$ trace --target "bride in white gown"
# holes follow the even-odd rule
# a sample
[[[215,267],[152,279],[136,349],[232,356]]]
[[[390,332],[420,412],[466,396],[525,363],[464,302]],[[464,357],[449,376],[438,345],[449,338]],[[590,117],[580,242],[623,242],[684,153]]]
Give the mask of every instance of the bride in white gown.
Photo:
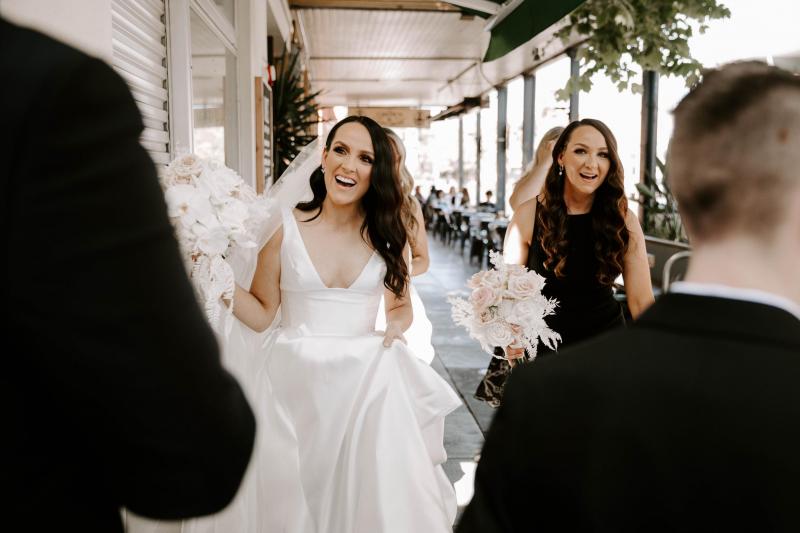
[[[456,511],[455,493],[440,465],[447,459],[442,445],[444,417],[461,403],[447,383],[408,349],[402,336],[413,320],[408,296],[409,276],[403,252],[407,236],[400,218],[401,194],[393,175],[392,148],[384,131],[372,119],[349,116],[331,129],[322,158],[322,166],[310,176],[315,199],[282,212],[282,227],[261,251],[250,291],[237,286],[233,313],[243,323],[257,331],[269,327],[280,305],[280,322],[249,366],[251,397],[259,419],[259,440],[248,478],[219,530],[313,533],[450,532]],[[386,332],[375,333],[375,318],[382,295],[385,300]]]

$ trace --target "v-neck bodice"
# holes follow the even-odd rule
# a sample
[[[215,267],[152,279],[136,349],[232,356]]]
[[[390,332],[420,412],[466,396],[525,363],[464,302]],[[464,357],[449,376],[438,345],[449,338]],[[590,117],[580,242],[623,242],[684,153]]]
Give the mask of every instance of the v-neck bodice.
[[[285,208],[282,212],[283,222],[283,239],[281,247],[281,326],[294,329],[298,328],[311,335],[363,335],[374,330],[375,319],[383,289],[383,280],[385,273],[385,265],[378,254],[374,252],[353,283],[348,288],[332,288],[325,285],[311,261],[292,211]]]

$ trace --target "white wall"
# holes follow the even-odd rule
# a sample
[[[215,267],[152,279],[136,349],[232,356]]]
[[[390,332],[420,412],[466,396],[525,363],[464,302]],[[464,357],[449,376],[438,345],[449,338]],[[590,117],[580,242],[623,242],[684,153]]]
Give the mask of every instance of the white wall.
[[[263,164],[255,159],[255,147],[256,143],[255,130],[256,123],[255,108],[255,77],[262,77],[266,76],[267,58],[267,0],[238,0],[236,6],[236,37],[238,53],[239,111],[239,146],[240,164],[239,173],[250,185],[255,186],[256,176],[256,166]]]
[[[0,15],[17,24],[35,29],[67,43],[85,52],[111,62],[112,51],[111,0],[84,0],[76,1],[54,0],[1,0],[0,5]]]

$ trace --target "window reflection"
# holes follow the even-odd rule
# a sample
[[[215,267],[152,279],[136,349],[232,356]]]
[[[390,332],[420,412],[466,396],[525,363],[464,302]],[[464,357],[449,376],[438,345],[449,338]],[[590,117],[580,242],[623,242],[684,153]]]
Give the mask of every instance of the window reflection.
[[[226,49],[223,43],[199,17],[193,10],[191,18],[193,137],[194,152],[201,157],[224,162],[228,167],[238,170],[238,147],[237,140],[238,122],[236,100],[236,56]]]

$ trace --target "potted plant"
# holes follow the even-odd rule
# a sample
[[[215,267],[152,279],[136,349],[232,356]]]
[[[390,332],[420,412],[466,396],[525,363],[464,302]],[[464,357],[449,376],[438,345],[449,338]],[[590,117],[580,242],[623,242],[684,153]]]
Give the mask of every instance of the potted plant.
[[[666,165],[657,157],[656,164],[661,173],[661,179],[655,179],[647,175],[645,183],[636,184],[638,194],[630,198],[642,206],[644,214],[641,221],[644,233],[651,271],[651,278],[656,294],[667,288],[671,282],[682,278],[686,270],[690,249],[687,236],[678,210],[676,201],[669,187]]]
[[[644,232],[648,235],[666,240],[687,243],[688,242],[675,199],[669,187],[666,164],[657,158],[656,163],[662,177],[659,181],[646,174],[646,182],[636,184],[638,194],[631,199],[643,206],[644,216],[641,222]]]
[[[276,77],[272,87],[273,94],[274,156],[277,171],[275,176],[279,177],[304,146],[313,141],[317,134],[312,130],[318,123],[318,107],[314,100],[321,92],[308,93],[302,82],[302,73],[299,62],[300,48],[295,48],[289,53],[288,48],[276,65]]]

